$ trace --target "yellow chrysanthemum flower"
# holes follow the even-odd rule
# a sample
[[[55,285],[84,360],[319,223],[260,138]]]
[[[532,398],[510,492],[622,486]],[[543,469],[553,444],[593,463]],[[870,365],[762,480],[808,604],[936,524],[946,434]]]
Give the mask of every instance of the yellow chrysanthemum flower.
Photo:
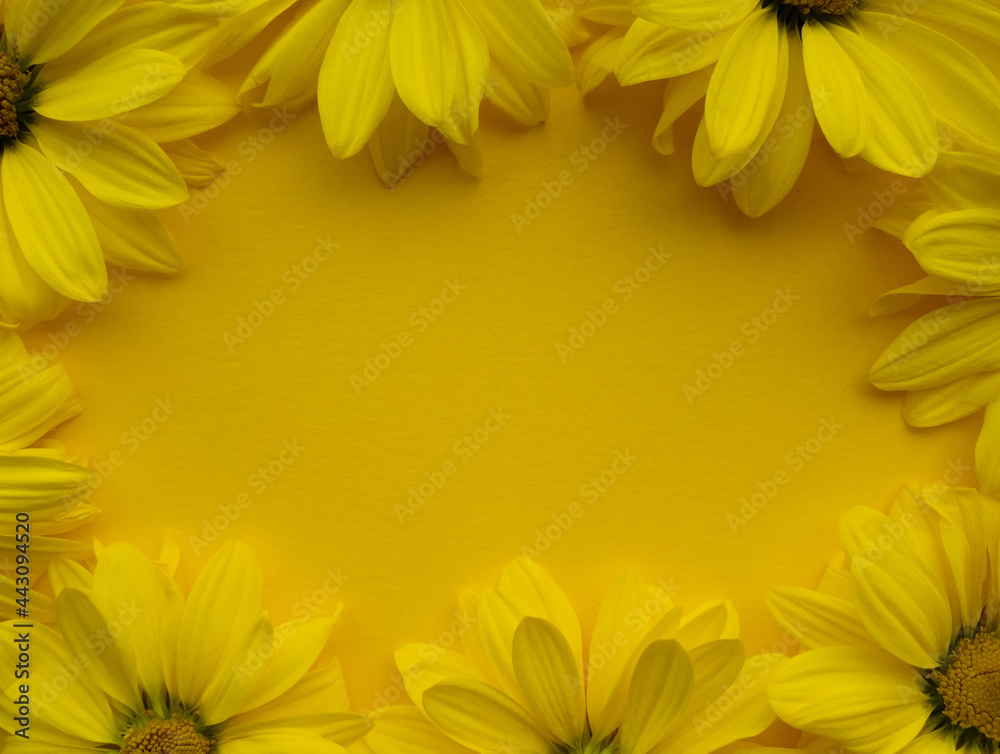
[[[159,272],[175,271],[179,262],[173,238],[152,210],[179,204],[189,196],[183,176],[158,142],[180,142],[224,122],[239,112],[227,87],[193,67],[214,39],[219,19],[185,13],[162,2],[145,2],[118,9],[122,0],[94,3],[77,0],[59,2],[56,14],[48,0],[5,0],[1,7],[3,26],[0,44],[0,186],[2,193],[0,228],[0,317],[13,323],[54,317],[69,300],[97,301],[107,292],[106,260],[126,267]]]
[[[433,644],[412,644],[397,650],[396,661],[415,707],[393,706],[379,712],[366,742],[378,754],[437,752],[526,752],[544,754],[555,752],[643,754],[705,754],[737,740],[760,733],[776,719],[766,700],[765,687],[774,670],[787,658],[769,653],[746,658],[735,612],[729,602],[710,602],[686,615],[673,602],[666,586],[648,587],[636,573],[624,572],[610,587],[600,610],[584,666],[580,622],[567,597],[539,566],[521,558],[504,570],[498,590],[461,595],[463,612],[472,618],[458,629],[465,656],[446,649],[458,636]]]
[[[936,485],[906,488],[886,515],[867,507],[857,506],[842,517],[841,537],[846,553],[831,563],[817,591],[803,588],[779,588],[768,597],[773,614],[809,648],[777,670],[767,690],[773,706],[784,721],[860,754],[988,753],[1000,746],[1000,709],[996,679],[1000,664],[997,557],[1000,540],[1000,503],[973,490]]]
[[[873,305],[873,314],[895,312],[928,296],[941,297],[947,304],[918,318],[887,347],[871,369],[870,380],[882,390],[908,391],[902,410],[903,419],[912,426],[935,426],[959,419],[986,407],[984,425],[976,450],[980,486],[994,496],[1000,495],[1000,354],[997,336],[1000,313],[1000,162],[977,155],[943,152],[934,171],[924,179],[926,197],[918,196],[877,221],[874,225],[900,238],[929,276],[884,295]]]
[[[327,144],[334,157],[348,158],[367,146],[383,182],[392,186],[444,142],[467,172],[478,175],[483,167],[478,118],[484,96],[521,123],[533,125],[548,117],[550,87],[568,86],[573,80],[572,60],[559,31],[576,40],[584,33],[575,16],[558,15],[563,10],[549,2],[559,30],[539,0],[299,0],[294,18],[258,61],[240,91],[241,98],[267,83],[259,107],[299,106],[317,99]],[[288,0],[264,4],[258,11],[228,19],[207,62],[218,60],[243,45],[271,19],[266,17],[292,5]]]
[[[977,149],[1000,153],[1000,84],[982,61],[956,40],[968,38],[994,45],[1000,43],[1000,9],[985,0],[926,0],[903,10],[895,0],[637,0],[629,6],[621,0],[591,0],[583,16],[616,25],[597,41],[581,61],[580,83],[586,92],[613,69],[622,85],[669,78],[662,116],[654,134],[654,146],[665,155],[673,152],[672,126],[679,116],[704,99],[705,112],[693,145],[693,169],[698,185],[711,186],[728,180],[733,197],[744,213],[756,217],[773,208],[791,190],[807,158],[816,120],[832,148],[845,158],[859,157],[878,167],[904,176],[919,177],[933,169],[938,153],[938,123],[944,126],[949,137]]]
[[[81,408],[67,373],[61,365],[43,360],[39,365],[27,352],[17,335],[8,330],[0,329],[0,525],[0,557],[0,618],[6,619],[18,615],[18,607],[29,612],[34,619],[45,621],[53,618],[51,598],[33,589],[55,556],[82,555],[88,550],[82,543],[54,536],[76,528],[96,515],[97,509],[86,501],[88,470],[78,459],[69,456],[61,444],[39,440],[54,427],[78,414]]]
[[[0,722],[12,734],[3,750],[15,752],[171,752],[189,754],[253,754],[288,751],[316,754],[344,754],[343,746],[361,738],[369,727],[365,718],[350,712],[339,662],[313,668],[335,622],[331,617],[315,617],[274,626],[261,606],[263,582],[260,566],[248,546],[231,542],[210,559],[185,597],[171,576],[129,545],[116,543],[99,552],[93,573],[78,565],[62,564],[55,597],[56,629],[37,624],[30,630],[31,675],[30,740],[18,738],[18,686],[5,684],[6,700]],[[0,625],[4,667],[16,665],[18,627],[11,621]]]

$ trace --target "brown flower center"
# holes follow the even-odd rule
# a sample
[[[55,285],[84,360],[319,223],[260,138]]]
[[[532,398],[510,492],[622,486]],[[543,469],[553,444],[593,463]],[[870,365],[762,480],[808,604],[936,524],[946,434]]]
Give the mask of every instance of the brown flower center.
[[[949,656],[945,673],[935,671],[932,678],[944,702],[944,713],[955,725],[966,729],[973,728],[995,743],[1000,743],[1000,638],[993,634],[981,633],[973,639],[961,638]]]
[[[152,720],[142,725],[130,728],[124,735],[124,745],[121,749],[122,754],[208,754],[211,750],[211,741],[199,733],[194,722],[188,719],[182,719],[175,715],[169,720]]]
[[[16,137],[19,127],[17,105],[23,93],[23,89],[27,78],[16,63],[4,53],[0,51],[0,137]]]
[[[801,13],[806,14],[813,12],[838,15],[845,15],[851,11],[859,0],[782,0],[783,4],[796,7]]]

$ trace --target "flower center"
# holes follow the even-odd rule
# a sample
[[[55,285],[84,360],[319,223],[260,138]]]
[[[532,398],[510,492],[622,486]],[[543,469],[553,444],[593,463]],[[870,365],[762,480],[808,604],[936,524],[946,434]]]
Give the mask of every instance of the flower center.
[[[995,743],[1000,743],[1000,639],[995,634],[981,633],[973,639],[961,638],[948,657],[945,673],[935,670],[932,679],[935,683],[944,703],[944,713],[953,724],[965,729],[973,728]]]
[[[175,714],[168,720],[153,719],[143,724],[129,728],[124,737],[124,744],[121,749],[122,754],[209,754],[212,748],[211,741],[200,733],[193,720],[180,718]]]
[[[808,14],[813,12],[837,15],[845,15],[851,11],[859,0],[782,0],[783,4],[793,6],[803,14]]]
[[[0,52],[0,137],[15,137],[19,129],[17,106],[21,98],[28,77],[21,70],[17,64],[5,52]]]

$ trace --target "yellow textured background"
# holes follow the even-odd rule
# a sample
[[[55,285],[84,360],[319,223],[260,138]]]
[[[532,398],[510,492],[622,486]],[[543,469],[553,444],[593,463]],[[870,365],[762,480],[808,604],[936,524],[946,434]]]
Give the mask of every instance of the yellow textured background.
[[[869,320],[866,310],[875,296],[920,274],[900,244],[873,230],[848,243],[842,228],[892,180],[873,172],[855,176],[819,141],[795,192],[775,212],[755,222],[692,181],[688,159],[696,119],[681,122],[677,158],[663,159],[649,146],[662,90],[655,85],[623,91],[606,84],[585,105],[572,89],[554,93],[552,120],[536,130],[513,127],[489,107],[485,109],[486,175],[481,181],[465,177],[443,147],[393,192],[380,186],[366,154],[340,163],[326,153],[315,109],[303,112],[259,149],[249,140],[268,127],[272,113],[255,113],[199,140],[205,148],[239,168],[205,196],[166,214],[186,260],[183,273],[168,279],[137,274],[100,312],[74,308],[26,338],[36,350],[56,340],[86,409],[55,436],[97,463],[123,459],[94,495],[104,515],[80,535],[133,541],[153,553],[168,527],[180,532],[187,561],[199,564],[218,544],[195,554],[188,541],[242,492],[253,500],[221,534],[252,543],[265,566],[267,604],[276,619],[289,618],[337,568],[348,579],[336,595],[347,607],[329,651],[342,657],[355,707],[369,708],[393,686],[392,648],[406,642],[431,640],[449,627],[461,587],[493,585],[502,567],[583,494],[580,487],[627,449],[637,460],[540,558],[575,602],[588,632],[606,586],[622,567],[636,567],[648,580],[673,579],[682,605],[728,596],[739,608],[749,653],[784,647],[762,601],[767,587],[782,584],[813,585],[837,546],[837,517],[855,503],[885,507],[904,479],[939,480],[953,463],[971,467],[977,418],[933,431],[907,430],[898,417],[900,399],[867,386],[866,369],[911,315]],[[518,233],[510,216],[566,169],[575,179],[537,220]],[[735,340],[747,349],[704,395],[689,403],[681,389]],[[349,379],[403,330],[414,342],[359,396]],[[561,361],[555,347],[609,297],[620,307],[579,351]],[[394,506],[449,459],[458,469],[421,509],[401,523]],[[224,336],[276,288],[287,297],[246,342],[229,351]],[[758,486],[783,469],[789,482],[737,532],[727,519]],[[673,256],[628,300],[614,287],[660,245]],[[261,495],[247,478],[276,457],[287,439],[306,448]],[[574,154],[601,133],[607,117],[629,126],[583,173]],[[465,461],[454,447],[499,407],[511,418]],[[797,471],[785,457],[814,435],[825,417],[844,427]],[[778,288],[800,297],[755,343],[746,328],[774,301]],[[448,279],[467,287],[423,332],[411,318],[439,295]],[[294,268],[327,236],[340,247],[293,292]],[[144,442],[126,433],[152,415],[158,398],[177,407]]]

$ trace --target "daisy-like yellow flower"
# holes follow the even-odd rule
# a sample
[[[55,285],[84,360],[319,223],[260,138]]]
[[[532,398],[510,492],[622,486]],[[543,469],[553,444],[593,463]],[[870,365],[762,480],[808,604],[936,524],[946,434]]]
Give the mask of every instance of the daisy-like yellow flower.
[[[672,126],[679,116],[703,99],[705,111],[693,145],[693,169],[698,185],[710,186],[726,182],[742,212],[755,217],[773,208],[791,190],[807,158],[816,121],[833,150],[846,158],[857,157],[890,172],[917,178],[931,171],[938,157],[938,123],[969,147],[1000,153],[1000,84],[987,67],[954,37],[975,37],[995,46],[1000,40],[1000,9],[986,0],[928,0],[903,8],[894,0],[637,0],[628,7],[622,0],[592,0],[583,15],[616,25],[595,43],[581,63],[582,86],[592,87],[612,68],[623,85],[669,78],[662,116],[654,134],[654,146],[665,155],[673,152]]]
[[[394,184],[444,142],[465,170],[478,175],[483,167],[478,117],[484,96],[521,123],[533,125],[548,117],[550,88],[572,84],[573,67],[567,46],[540,0],[299,0],[294,18],[254,66],[239,94],[244,98],[266,83],[259,107],[299,106],[317,99],[327,144],[334,157],[347,158],[368,147],[379,175],[388,186]],[[220,43],[207,60],[218,60],[244,43],[268,21],[266,15],[293,4],[283,0],[226,21]],[[574,15],[560,16],[554,2],[548,2],[562,32],[574,40],[583,34]]]
[[[182,174],[157,142],[180,142],[230,119],[239,111],[223,84],[192,67],[213,41],[219,19],[186,13],[161,2],[145,2],[120,8],[121,0],[95,3],[67,0],[54,6],[46,0],[5,0],[0,7],[3,23],[0,39],[0,216],[0,315],[10,323],[54,317],[70,299],[96,302],[108,291],[105,260],[131,268],[160,272],[175,271],[179,262],[173,238],[152,210],[177,205],[189,196]]]
[[[843,516],[840,531],[845,553],[831,563],[818,589],[778,588],[769,598],[772,613],[809,648],[777,670],[767,690],[773,706],[784,721],[860,754],[995,752],[1000,742],[997,674],[1000,669],[997,558],[1000,541],[1000,503],[973,490],[938,485],[908,488],[894,501],[888,516],[868,507],[856,507]]]
[[[97,509],[86,501],[88,470],[81,460],[70,456],[61,444],[40,439],[51,429],[78,414],[81,408],[68,375],[61,365],[43,360],[40,365],[29,355],[17,335],[8,330],[0,329],[0,526],[0,619],[12,618],[21,607],[39,620],[52,620],[52,599],[34,588],[55,556],[82,556],[88,549],[82,543],[54,536],[76,528],[96,515]]]
[[[1000,351],[997,334],[1000,323],[1000,218],[1000,162],[979,155],[947,152],[940,155],[937,168],[923,180],[926,196],[919,196],[877,222],[876,226],[900,238],[929,276],[884,295],[873,306],[874,315],[896,311],[930,296],[941,298],[946,304],[918,318],[889,345],[871,369],[870,380],[882,390],[908,391],[901,414],[911,426],[935,426],[962,418],[986,407],[983,429],[976,448],[977,466],[981,488],[1000,497]]]
[[[366,742],[378,754],[408,752],[529,752],[533,754],[568,752],[639,754],[703,754],[765,730],[775,718],[764,693],[769,677],[786,657],[769,654],[746,658],[735,612],[729,602],[710,602],[684,616],[663,585],[650,587],[634,572],[624,572],[610,587],[598,615],[584,666],[580,622],[567,597],[540,567],[521,558],[504,570],[498,589],[477,596],[467,592],[460,597],[464,614],[475,617],[457,630],[465,655],[446,649],[458,636],[433,644],[412,644],[397,650],[396,661],[415,707],[393,706],[378,714]]]
[[[7,699],[0,722],[12,734],[4,749],[15,752],[172,752],[176,754],[259,754],[285,751],[312,754],[343,754],[344,746],[362,737],[368,726],[364,717],[350,713],[339,662],[313,667],[330,634],[335,619],[320,616],[274,626],[261,605],[263,583],[260,566],[248,546],[230,542],[209,561],[185,596],[170,575],[127,544],[114,544],[99,552],[94,572],[67,564],[60,571],[55,600],[56,628],[38,624],[30,629],[31,676],[30,739],[17,736],[17,685],[5,685]],[[0,626],[4,646],[0,650],[6,668],[16,665],[18,628],[11,621]]]

